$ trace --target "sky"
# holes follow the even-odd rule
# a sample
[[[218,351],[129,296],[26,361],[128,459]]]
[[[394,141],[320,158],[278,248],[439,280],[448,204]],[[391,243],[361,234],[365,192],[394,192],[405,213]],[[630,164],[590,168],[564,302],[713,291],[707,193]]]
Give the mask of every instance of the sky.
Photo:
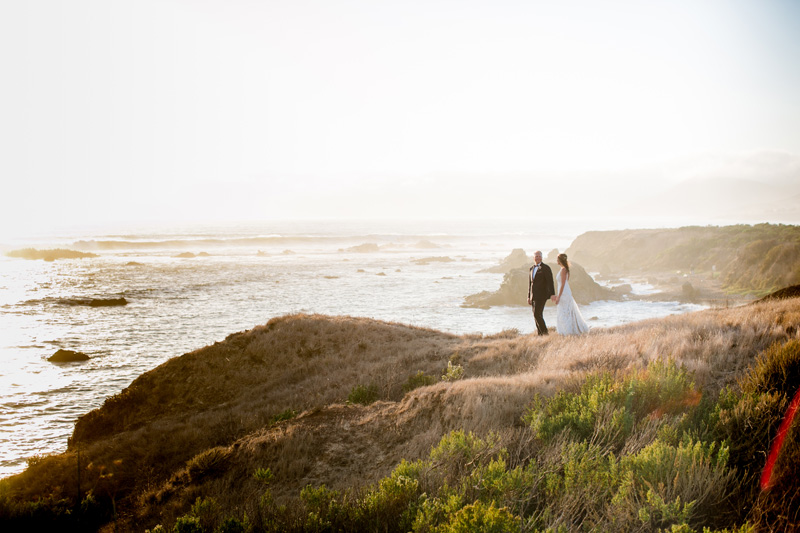
[[[789,0],[560,1],[516,0],[290,0],[28,0],[0,3],[0,177],[0,224],[7,229],[124,221],[227,220],[313,218],[545,216],[609,212],[690,178],[733,175],[769,185],[771,180],[800,181],[800,2]]]

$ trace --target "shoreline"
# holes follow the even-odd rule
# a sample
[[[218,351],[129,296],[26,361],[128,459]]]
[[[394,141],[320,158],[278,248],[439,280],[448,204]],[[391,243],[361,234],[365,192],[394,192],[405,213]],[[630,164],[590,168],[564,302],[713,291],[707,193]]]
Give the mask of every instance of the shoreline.
[[[760,296],[752,294],[741,294],[725,291],[720,274],[709,276],[708,272],[689,273],[666,271],[659,271],[647,272],[641,271],[630,275],[622,277],[596,275],[594,279],[603,284],[607,283],[616,285],[628,283],[646,284],[652,287],[654,291],[646,294],[630,294],[628,299],[641,301],[664,302],[673,301],[706,305],[710,307],[728,307],[741,305],[757,301]]]

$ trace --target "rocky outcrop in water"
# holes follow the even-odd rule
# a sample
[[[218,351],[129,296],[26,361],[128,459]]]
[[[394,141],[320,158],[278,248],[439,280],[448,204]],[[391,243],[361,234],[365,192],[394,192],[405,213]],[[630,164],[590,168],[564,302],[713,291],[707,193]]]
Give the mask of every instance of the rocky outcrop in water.
[[[533,257],[528,257],[523,249],[519,248],[513,250],[510,254],[503,259],[500,264],[495,266],[484,269],[478,272],[485,273],[507,273],[515,269],[517,269],[532,265],[534,261]]]
[[[123,297],[118,298],[100,298],[78,299],[64,299],[59,302],[65,305],[97,307],[105,307],[122,306],[127,305],[128,301]]]
[[[427,265],[431,263],[438,262],[443,263],[448,262],[452,262],[455,260],[446,256],[438,256],[434,257],[429,257],[418,259],[411,260],[413,263],[419,265]]]
[[[87,355],[83,353],[70,350],[59,349],[55,354],[48,358],[48,361],[56,363],[76,362],[85,361],[91,359]]]
[[[498,305],[527,305],[527,298],[529,267],[525,266],[510,271],[506,273],[499,289],[494,292],[486,291],[466,297],[462,307],[487,308]],[[575,263],[571,263],[570,285],[575,299],[579,304],[586,304],[599,300],[619,300],[623,299],[625,291],[606,288],[596,283],[583,267]],[[555,264],[548,264],[553,271],[554,279],[560,267]]]
[[[345,249],[341,249],[339,250],[345,252],[362,253],[374,253],[379,251],[379,246],[375,243],[364,243],[359,245],[350,247]]]
[[[65,249],[59,249],[39,250],[31,248],[9,251],[6,255],[10,257],[33,260],[42,259],[46,261],[54,261],[58,259],[70,259],[95,258],[99,256],[96,254]]]
[[[432,242],[428,240],[422,240],[414,244],[413,247],[421,249],[436,249],[441,248],[441,246]]]

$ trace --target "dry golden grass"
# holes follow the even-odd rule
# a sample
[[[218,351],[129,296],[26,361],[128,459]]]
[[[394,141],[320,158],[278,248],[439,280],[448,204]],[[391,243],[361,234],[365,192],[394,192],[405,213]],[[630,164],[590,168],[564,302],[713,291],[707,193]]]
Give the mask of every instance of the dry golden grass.
[[[489,337],[478,335],[457,336],[431,330],[359,318],[295,315],[274,319],[265,325],[229,336],[225,341],[173,359],[135,380],[130,387],[78,422],[67,453],[43,459],[9,481],[16,496],[25,500],[48,494],[69,499],[77,497],[76,452],[80,452],[84,466],[80,490],[121,501],[120,509],[149,525],[175,518],[199,495],[210,496],[231,510],[250,505],[260,488],[252,476],[257,469],[269,467],[274,474],[273,493],[278,500],[294,498],[307,483],[345,490],[360,487],[386,476],[401,459],[424,458],[441,437],[456,428],[481,434],[496,431],[513,454],[525,456],[522,415],[535,394],[550,395],[562,389],[576,390],[590,372],[624,373],[646,368],[653,360],[671,359],[693,371],[697,387],[705,394],[716,394],[723,386],[735,383],[759,353],[775,342],[798,337],[800,299],[760,302],[732,309],[714,309],[598,330],[580,337],[522,336],[512,331]],[[454,382],[441,382],[403,393],[403,384],[419,371],[439,377],[450,362],[464,366],[464,378]],[[345,400],[354,386],[377,384],[381,400],[368,406],[346,405]],[[295,418],[274,424],[272,418],[290,409],[300,413]],[[130,522],[119,522],[119,528],[132,527]]]
[[[644,367],[653,360],[670,358],[694,371],[698,386],[708,390],[717,390],[734,381],[758,353],[776,341],[797,336],[800,322],[800,308],[794,299],[770,303],[764,302],[728,309],[717,309],[644,321],[608,329],[596,330],[586,335],[573,337],[550,336],[545,338],[530,336],[486,343],[476,342],[471,349],[472,357],[467,371],[468,375],[522,374],[531,371],[545,381],[556,381],[558,388],[590,371],[603,370],[614,372]]]

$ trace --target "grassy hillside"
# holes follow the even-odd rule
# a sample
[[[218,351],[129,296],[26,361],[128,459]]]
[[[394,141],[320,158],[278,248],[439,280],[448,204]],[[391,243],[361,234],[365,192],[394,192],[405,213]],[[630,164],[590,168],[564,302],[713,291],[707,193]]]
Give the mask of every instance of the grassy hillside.
[[[723,280],[723,286],[729,290],[763,295],[780,288],[800,283],[800,226],[758,224],[717,227],[688,227],[672,229],[633,230],[588,232],[577,237],[567,251],[570,259],[582,264],[585,268],[610,274],[629,275],[631,271],[650,272],[679,271],[711,272],[714,267]]]
[[[104,527],[108,531],[174,530],[179,531],[613,531],[786,530],[800,526],[796,479],[800,441],[792,428],[768,491],[759,489],[760,476],[770,445],[800,378],[800,299],[790,298],[646,321],[574,337],[520,336],[513,330],[493,336],[461,336],[366,319],[304,315],[282,317],[208,347],[171,360],[138,378],[124,391],[78,421],[67,453],[32,459],[25,473],[0,481],[0,525],[7,531],[41,528],[82,531]]]

